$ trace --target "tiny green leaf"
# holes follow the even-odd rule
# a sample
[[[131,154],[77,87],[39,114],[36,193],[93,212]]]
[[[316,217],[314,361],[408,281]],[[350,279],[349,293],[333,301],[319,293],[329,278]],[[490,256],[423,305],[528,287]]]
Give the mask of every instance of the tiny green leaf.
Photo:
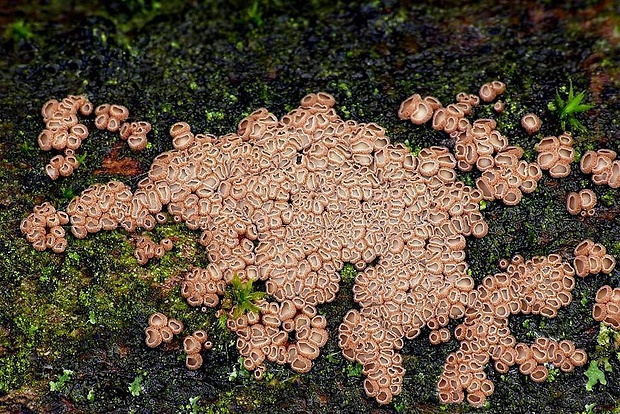
[[[591,361],[588,368],[585,373],[588,379],[586,386],[586,391],[592,391],[594,386],[598,383],[605,385],[607,384],[606,378],[604,372],[599,369],[597,361]]]

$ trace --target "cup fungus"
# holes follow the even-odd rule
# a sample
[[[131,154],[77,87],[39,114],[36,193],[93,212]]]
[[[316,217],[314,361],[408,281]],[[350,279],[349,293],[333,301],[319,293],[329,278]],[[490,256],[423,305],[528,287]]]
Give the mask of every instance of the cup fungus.
[[[526,131],[530,136],[539,130],[542,124],[540,118],[536,115],[532,113],[528,113],[521,118],[521,125]]]
[[[279,120],[263,108],[240,121],[238,131],[218,138],[192,133],[188,124],[180,122],[170,128],[174,149],[159,155],[135,191],[118,182],[88,188],[68,204],[66,216],[33,212],[19,227],[38,250],[67,244],[59,226],[70,224],[72,233],[79,238],[102,229],[150,229],[168,215],[201,233],[200,240],[211,260],[206,268],[191,268],[182,281],[181,292],[191,306],[217,306],[236,274],[240,281],[260,280],[273,299],[255,301],[257,310],[233,317],[233,309],[228,312],[227,327],[237,334],[237,347],[244,358],[244,367],[261,378],[265,360],[288,365],[297,372],[307,372],[327,340],[326,319],[317,313],[317,305],[335,300],[339,288],[340,274],[345,262],[353,263],[358,272],[353,284],[354,299],[360,307],[347,313],[338,329],[338,342],[345,358],[363,365],[365,392],[384,405],[400,392],[405,371],[400,351],[406,338],[414,340],[427,325],[434,343],[446,342],[451,336],[446,327],[451,319],[464,319],[453,332],[461,347],[449,355],[437,386],[441,402],[483,405],[494,386],[486,377],[484,366],[492,361],[502,373],[515,363],[535,381],[545,377],[535,358],[551,359],[550,347],[535,356],[531,348],[517,343],[508,326],[508,316],[520,312],[552,317],[571,300],[575,270],[558,256],[506,260],[504,272],[484,279],[483,284],[476,286],[465,261],[465,236],[484,237],[489,230],[478,202],[499,199],[510,206],[519,203],[523,193],[533,192],[542,175],[541,166],[522,160],[523,150],[509,144],[492,119],[468,120],[472,107],[480,103],[478,97],[459,93],[456,103],[444,107],[434,98],[414,95],[402,103],[398,116],[419,123],[432,121],[433,128],[448,133],[455,144],[455,156],[440,146],[423,149],[415,158],[404,145],[393,145],[378,125],[341,120],[333,109],[335,102],[330,94],[321,93],[305,96],[300,105]],[[120,130],[121,137],[136,147],[151,125],[125,122],[127,113],[121,106],[106,105],[95,108],[97,127]],[[57,131],[70,130],[77,138],[84,133],[73,118],[67,120],[52,118],[60,103],[52,101],[41,110],[48,128],[38,139],[42,148],[52,148]],[[153,314],[145,331],[147,345],[170,341],[183,324],[162,314]],[[187,367],[194,370],[202,364],[201,349],[212,346],[205,333],[196,332],[183,340]],[[171,248],[169,240],[156,244],[145,235],[138,239],[136,255],[141,264]],[[558,342],[553,360],[564,357],[562,368],[569,369],[584,356]],[[459,182],[454,169],[469,170],[475,165],[483,170],[476,189]],[[594,154],[590,170],[601,175],[612,168],[611,153]],[[502,82],[485,83],[479,92],[484,102],[490,102],[506,88]],[[616,261],[594,249],[594,265],[610,271]],[[572,151],[565,149],[556,154],[566,168]],[[590,247],[580,260],[590,269]],[[550,141],[569,147],[570,136]],[[89,105],[66,101],[76,111]],[[606,317],[619,307],[605,306]],[[62,147],[62,135],[55,146]]]

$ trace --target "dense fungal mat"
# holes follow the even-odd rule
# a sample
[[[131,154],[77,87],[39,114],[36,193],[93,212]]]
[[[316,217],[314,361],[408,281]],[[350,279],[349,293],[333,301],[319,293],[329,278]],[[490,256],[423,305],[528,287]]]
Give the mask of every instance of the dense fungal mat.
[[[523,194],[534,191],[542,174],[541,166],[521,160],[523,150],[508,143],[491,118],[470,122],[466,117],[481,100],[490,103],[506,89],[498,80],[482,86],[479,96],[459,93],[455,103],[444,107],[436,98],[413,95],[402,104],[398,115],[419,125],[432,120],[433,128],[449,133],[455,144],[455,156],[445,147],[424,148],[416,157],[403,144],[392,144],[379,125],[341,120],[334,110],[334,97],[325,93],[306,95],[298,107],[280,119],[262,108],[241,121],[237,132],[219,137],[193,133],[189,125],[181,121],[170,128],[174,149],[158,155],[135,191],[116,181],[89,187],[60,213],[47,203],[37,207],[22,223],[22,230],[37,249],[65,250],[64,225],[71,224],[71,232],[77,239],[102,229],[149,230],[171,218],[201,232],[200,243],[206,248],[211,264],[188,271],[180,289],[190,306],[218,307],[227,287],[234,280],[262,280],[269,297],[256,303],[258,310],[235,316],[234,308],[228,311],[227,327],[238,335],[237,346],[247,368],[260,380],[267,361],[286,364],[299,373],[308,372],[328,338],[326,318],[317,313],[317,306],[334,300],[339,289],[340,273],[345,263],[352,263],[358,271],[352,290],[359,308],[348,311],[339,328],[338,343],[346,359],[363,364],[365,393],[384,405],[401,391],[405,369],[400,351],[406,339],[414,339],[428,326],[431,344],[446,342],[451,336],[447,323],[463,319],[453,332],[461,347],[447,358],[438,383],[439,401],[449,403],[465,401],[479,407],[494,390],[483,369],[492,360],[497,371],[505,372],[514,364],[534,381],[544,381],[548,362],[568,371],[586,362],[587,356],[570,342],[539,338],[532,344],[518,343],[508,328],[508,316],[525,312],[555,318],[558,309],[571,303],[575,269],[557,254],[525,260],[519,256],[501,263],[505,271],[486,278],[476,287],[465,260],[465,236],[484,237],[489,229],[479,209],[479,201],[500,199],[507,205],[518,204]],[[95,125],[129,138],[134,131],[144,132],[139,123],[125,124],[126,112],[113,105],[97,107]],[[170,340],[183,326],[158,313],[151,316],[146,332],[146,345],[153,347]],[[579,250],[578,275],[613,268],[614,260],[591,242]],[[206,332],[198,331],[183,340],[188,369],[198,369],[202,363],[201,350],[211,348]],[[169,240],[158,245],[146,237],[141,237],[135,255],[141,264],[171,248]],[[457,180],[455,168],[467,171],[475,167],[483,172],[474,189]],[[591,170],[601,171],[598,160]]]

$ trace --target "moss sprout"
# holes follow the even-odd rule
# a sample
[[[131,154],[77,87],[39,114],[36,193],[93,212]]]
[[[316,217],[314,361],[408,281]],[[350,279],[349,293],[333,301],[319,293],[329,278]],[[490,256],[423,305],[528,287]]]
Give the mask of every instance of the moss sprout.
[[[572,82],[569,78],[569,88],[567,98],[562,98],[559,91],[556,90],[555,101],[548,104],[548,108],[553,111],[558,115],[562,129],[566,130],[566,124],[568,123],[573,130],[584,132],[585,128],[576,118],[576,114],[587,111],[595,107],[594,105],[581,103],[585,96],[585,91],[581,91],[575,95]]]
[[[254,290],[253,281],[251,278],[244,282],[241,281],[238,274],[235,274],[232,280],[230,288],[226,293],[225,300],[222,306],[224,309],[224,304],[228,304],[231,306],[232,316],[235,319],[244,314],[251,312],[259,313],[259,307],[254,303],[267,296],[266,292]]]

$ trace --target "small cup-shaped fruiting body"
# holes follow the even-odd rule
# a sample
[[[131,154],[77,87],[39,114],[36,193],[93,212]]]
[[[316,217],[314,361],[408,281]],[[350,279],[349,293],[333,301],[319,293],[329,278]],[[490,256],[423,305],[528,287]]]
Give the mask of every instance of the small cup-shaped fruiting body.
[[[191,335],[196,339],[202,344],[203,344],[208,341],[208,334],[203,330],[197,330]]]
[[[581,213],[582,209],[582,202],[581,198],[578,193],[574,192],[570,192],[567,197],[566,206],[566,207],[568,211],[571,215],[578,215]]]
[[[183,323],[179,320],[173,318],[169,318],[167,324],[168,327],[172,330],[173,334],[177,335],[181,333],[182,332],[184,327]]]
[[[122,123],[119,129],[119,134],[122,140],[127,140],[132,133],[134,132],[134,128],[132,124],[128,122],[123,122],[125,123]]]
[[[294,359],[291,360],[290,365],[293,370],[299,373],[305,373],[309,371],[311,369],[312,365],[311,361],[307,358],[301,355],[297,355]]]
[[[577,256],[588,256],[593,248],[595,244],[592,240],[588,239],[585,239],[576,246],[574,250],[574,255]]]
[[[497,94],[491,84],[492,83],[486,83],[481,86],[481,87],[479,91],[479,95],[481,100],[485,102],[490,102],[494,100],[497,95]]]
[[[575,349],[575,351],[568,357],[573,366],[582,366],[587,362],[588,356],[587,358],[587,353],[582,349]]]
[[[116,127],[115,131],[110,132],[115,132],[119,129],[121,124],[128,118],[129,114],[128,109],[124,106],[116,104],[113,104],[109,106],[108,115],[112,118],[116,119]]]
[[[526,375],[530,375],[536,368],[538,365],[536,361],[532,358],[529,358],[519,365],[519,370],[522,374]]]
[[[95,109],[95,115],[108,114],[110,109],[111,104],[104,104],[97,106]]]
[[[483,390],[476,390],[478,391],[468,393],[466,399],[468,403],[468,404],[475,408],[479,408],[485,405],[486,401],[486,397],[482,391]]]
[[[132,151],[137,152],[144,150],[147,146],[148,145],[148,141],[145,136],[141,135],[130,135],[127,141],[129,147]]]
[[[419,105],[422,101],[422,97],[418,94],[413,94],[402,102],[399,109],[398,114],[401,119],[405,120],[410,119],[412,115],[416,112]]]
[[[497,95],[500,95],[504,93],[506,88],[505,82],[504,84],[503,82],[496,80],[492,81],[491,80],[490,84],[492,88]]]
[[[581,208],[584,210],[588,210],[593,209],[597,202],[597,197],[596,195],[592,190],[588,189],[584,189],[580,191],[579,190],[579,195],[581,202]]]
[[[578,256],[576,257],[575,257],[573,262],[576,274],[581,277],[585,277],[589,275],[590,273],[590,264],[587,256]]]
[[[52,148],[52,144],[54,137],[54,133],[48,129],[44,129],[39,135],[37,139],[38,144],[41,150],[46,151],[50,151]]]
[[[54,115],[58,110],[59,102],[55,99],[51,99],[44,103],[44,104],[41,109],[41,115],[45,122],[46,121],[54,116]]]
[[[449,115],[446,109],[444,108],[439,108],[434,112],[433,117],[432,125],[433,129],[438,130],[443,130],[446,125]]]
[[[529,375],[531,380],[537,383],[539,383],[543,382],[547,379],[548,375],[548,371],[546,367],[543,365],[537,365],[532,371]]]
[[[605,254],[601,259],[601,272],[605,274],[609,274],[612,272],[615,267],[616,261],[614,257],[608,254]]]
[[[171,127],[169,132],[172,138],[174,138],[186,133],[190,132],[190,125],[185,122],[178,122],[174,124]]]
[[[614,292],[614,291],[609,285],[605,285],[599,289],[596,294],[595,299],[597,303],[602,303],[604,304],[608,302],[612,299]]]
[[[60,176],[65,177],[70,176],[73,172],[73,165],[65,161],[58,170]]]
[[[109,119],[110,119],[108,114],[107,113],[103,113],[98,115],[97,115],[95,119],[95,127],[100,130],[103,130],[107,128]]]
[[[324,92],[321,91],[316,94],[316,103],[317,103],[324,106],[328,108],[332,108],[335,104],[335,100],[334,96],[328,93]]]
[[[172,250],[173,246],[173,244],[172,240],[168,238],[165,238],[160,241],[160,244],[166,252]]]
[[[600,149],[596,151],[596,152],[599,157],[604,157],[610,161],[612,161],[616,158],[617,154],[616,152],[610,149]]]
[[[477,238],[482,238],[487,235],[488,231],[488,224],[484,221],[479,221],[475,223],[471,226],[472,235]]]
[[[181,150],[183,150],[189,148],[194,142],[195,138],[194,134],[188,131],[173,137],[173,145],[176,149]]]
[[[162,341],[162,337],[158,329],[152,326],[148,326],[145,330],[146,338],[145,337],[145,342],[148,347],[154,348],[160,345]]]
[[[185,337],[183,341],[183,346],[185,353],[189,355],[199,353],[202,347],[202,342],[194,335],[190,335],[186,337]]]
[[[81,142],[82,142],[80,138],[74,134],[73,135],[72,133],[67,136],[65,146],[67,149],[76,150],[81,146]]]
[[[151,315],[150,316],[148,321],[150,326],[152,326],[159,329],[167,325],[168,323],[168,318],[163,313],[159,312],[158,312]]]
[[[574,160],[574,151],[572,147],[561,147],[557,149],[559,159],[558,161],[565,164],[569,164],[573,162]]]
[[[199,369],[202,365],[203,364],[203,360],[202,356],[198,353],[193,353],[195,354],[190,354],[186,355],[186,367],[190,370],[195,370]]]
[[[612,163],[609,176],[608,179],[608,183],[609,187],[614,188],[619,188],[620,186],[620,161],[615,159]]]
[[[528,134],[531,135],[537,132],[540,128],[542,124],[541,121],[537,115],[532,113],[528,113],[521,118],[521,124]]]
[[[57,150],[60,151],[64,150],[66,148],[67,144],[68,135],[66,131],[60,131],[56,133],[55,134],[52,141],[52,148]]]
[[[420,101],[415,110],[410,117],[411,122],[417,125],[421,125],[425,123],[431,119],[433,115],[433,110],[430,106],[426,101]]]
[[[497,113],[501,113],[503,112],[505,107],[504,103],[500,100],[498,100],[493,106],[494,111]]]
[[[581,170],[584,174],[588,174],[592,173],[593,169],[596,165],[598,160],[598,156],[596,152],[590,150],[585,152],[581,158],[580,162],[580,166]]]
[[[56,180],[60,175],[59,173],[59,169],[50,164],[47,164],[45,168],[46,173],[52,180]]]
[[[593,319],[599,322],[604,321],[607,316],[607,309],[605,305],[601,303],[594,303],[592,311],[592,315]]]
[[[542,169],[547,170],[551,168],[556,165],[559,158],[558,153],[554,150],[544,150],[539,153],[537,159],[538,164]]]
[[[567,177],[570,173],[571,169],[569,164],[559,163],[559,162],[553,166],[549,169],[549,175],[554,178],[562,178]]]
[[[83,102],[79,109],[81,115],[88,116],[93,112],[94,108],[93,104],[90,101],[86,100],[87,101]]]
[[[522,195],[521,191],[517,188],[509,188],[506,192],[506,194],[502,197],[502,201],[507,205],[510,206],[514,206],[519,204],[521,200],[522,196]]]
[[[172,341],[174,335],[172,329],[166,325],[160,328],[160,332],[162,336],[162,341],[166,343],[168,343]]]

